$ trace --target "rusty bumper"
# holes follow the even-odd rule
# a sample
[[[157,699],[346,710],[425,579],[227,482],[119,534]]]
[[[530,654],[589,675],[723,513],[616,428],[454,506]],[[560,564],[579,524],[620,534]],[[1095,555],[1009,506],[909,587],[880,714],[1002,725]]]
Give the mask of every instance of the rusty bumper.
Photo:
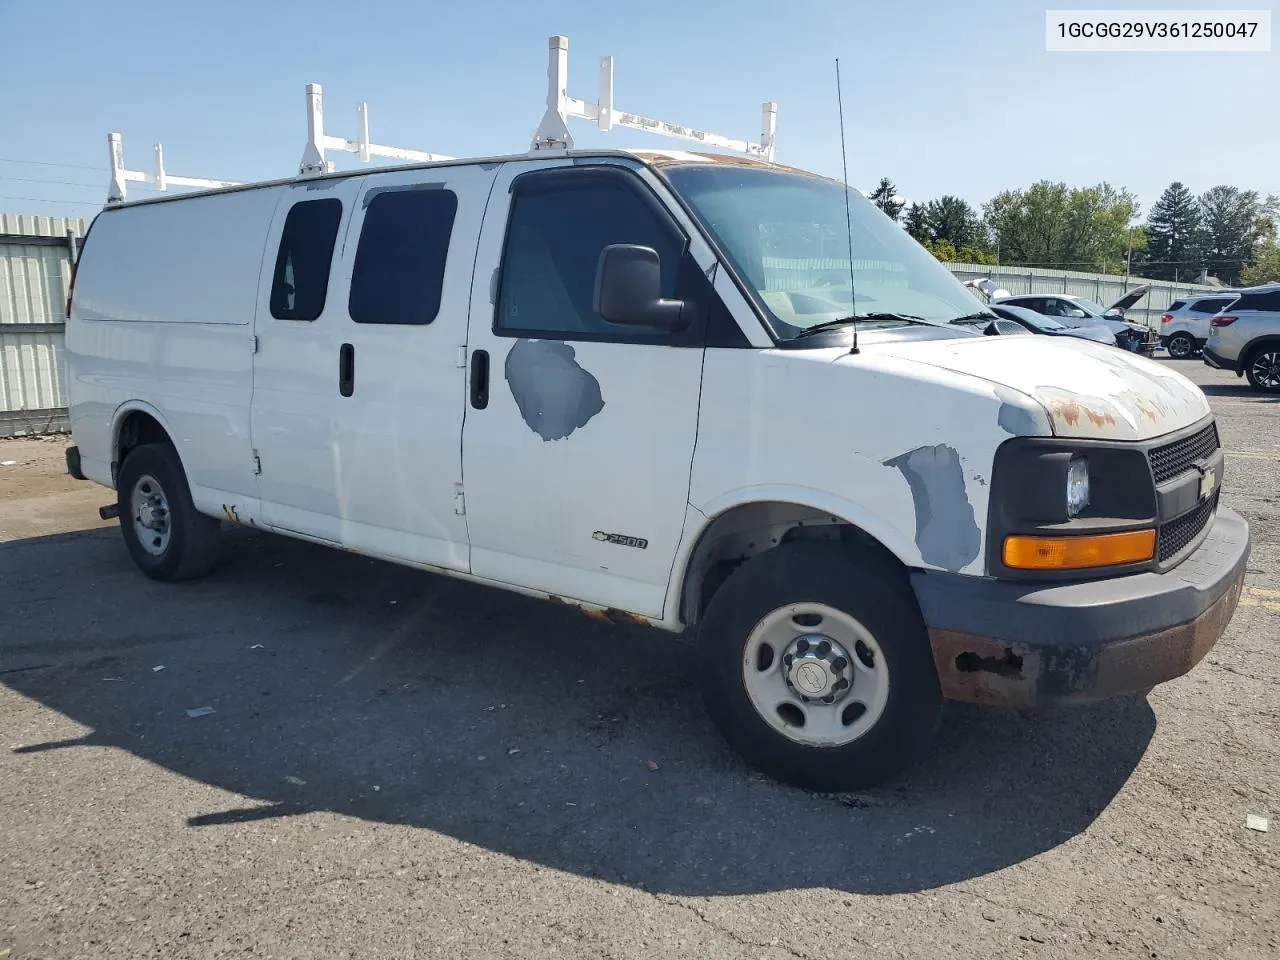
[[[928,629],[943,694],[949,699],[1007,706],[1031,706],[1044,701],[1100,699],[1141,691],[1185,674],[1199,662],[1223,634],[1238,604],[1250,549],[1248,525],[1234,512],[1221,507],[1208,536],[1198,549],[1175,569],[1163,574],[1146,573],[1100,580],[1056,584],[1011,582],[928,572],[914,573],[912,580]]]

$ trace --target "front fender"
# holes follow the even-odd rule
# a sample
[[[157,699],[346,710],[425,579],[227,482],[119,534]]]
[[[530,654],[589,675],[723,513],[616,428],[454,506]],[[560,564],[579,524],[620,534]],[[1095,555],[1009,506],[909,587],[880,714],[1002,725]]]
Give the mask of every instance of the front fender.
[[[911,528],[901,529],[882,514],[878,514],[862,504],[822,490],[792,485],[777,484],[748,486],[725,492],[697,508],[708,524],[735,507],[756,503],[784,503],[809,508],[860,528],[891,552],[906,566],[921,566],[922,559]]]
[[[922,562],[920,552],[914,541],[910,530],[903,530],[863,505],[819,490],[791,485],[756,485],[727,491],[698,507],[688,504],[683,535],[674,560],[664,605],[663,626],[678,631],[685,627],[682,608],[687,579],[699,547],[711,526],[735,509],[752,505],[775,504],[803,509],[856,527],[877,541],[905,567],[919,567]]]

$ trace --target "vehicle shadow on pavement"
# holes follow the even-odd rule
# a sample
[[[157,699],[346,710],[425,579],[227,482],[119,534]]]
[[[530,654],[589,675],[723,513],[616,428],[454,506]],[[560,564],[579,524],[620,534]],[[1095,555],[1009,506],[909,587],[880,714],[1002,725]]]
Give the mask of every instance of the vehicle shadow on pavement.
[[[754,776],[722,743],[702,711],[688,642],[639,628],[597,624],[572,610],[293,541],[235,531],[222,568],[198,584],[152,584],[133,568],[114,528],[0,545],[0,621],[11,626],[0,640],[0,683],[91,729],[77,740],[17,745],[9,767],[34,776],[46,750],[111,747],[247,799],[231,809],[172,810],[167,815],[198,830],[319,811],[428,829],[555,869],[657,892],[710,896],[818,886],[875,895],[929,889],[1008,867],[1056,846],[1085,830],[1130,776],[1154,734],[1155,716],[1143,698],[1031,714],[951,707],[931,755],[900,782],[850,797],[813,795]],[[214,711],[193,720],[186,712],[201,706]]]
[[[1245,380],[1238,384],[1223,384],[1219,383],[1197,384],[1207,396],[1220,396],[1263,403],[1273,403],[1280,402],[1280,393],[1262,393],[1254,389]]]

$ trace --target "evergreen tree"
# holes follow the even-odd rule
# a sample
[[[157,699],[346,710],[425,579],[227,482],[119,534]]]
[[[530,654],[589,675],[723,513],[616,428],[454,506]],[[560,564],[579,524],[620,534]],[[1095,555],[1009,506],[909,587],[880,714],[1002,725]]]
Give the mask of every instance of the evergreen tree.
[[[1202,218],[1199,203],[1184,184],[1175,181],[1167,187],[1151,210],[1148,220],[1147,245],[1144,257],[1143,272],[1151,278],[1193,280],[1201,268],[1201,236]]]
[[[920,243],[928,245],[932,239],[924,204],[917,203],[910,206],[903,221],[903,225],[907,233]]]
[[[869,198],[873,204],[879,208],[896,223],[906,203],[897,197],[897,187],[889,178],[883,177],[876,189],[870,194]]]

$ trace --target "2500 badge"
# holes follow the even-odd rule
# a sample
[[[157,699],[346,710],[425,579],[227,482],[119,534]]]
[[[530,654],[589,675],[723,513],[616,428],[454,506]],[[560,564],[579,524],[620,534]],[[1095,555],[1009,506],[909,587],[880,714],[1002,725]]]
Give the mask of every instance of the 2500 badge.
[[[616,545],[631,547],[639,549],[646,549],[649,542],[645,539],[614,533],[609,533],[602,531],[597,531],[592,534],[594,540],[609,543]]]

